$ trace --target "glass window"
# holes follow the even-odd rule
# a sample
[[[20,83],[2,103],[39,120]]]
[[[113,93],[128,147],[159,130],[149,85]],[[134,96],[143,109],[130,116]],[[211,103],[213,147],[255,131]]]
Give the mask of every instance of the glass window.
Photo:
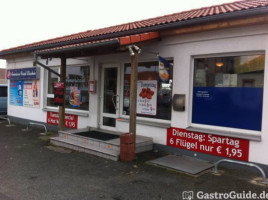
[[[89,110],[89,96],[88,91],[89,71],[89,66],[68,66],[66,69],[66,87],[65,106],[66,108],[84,110]]]
[[[138,85],[140,80],[147,84],[151,82],[156,83],[157,87],[155,88],[156,92],[155,91],[156,97],[156,112],[148,115],[144,114],[137,114],[137,116],[144,117],[160,119],[167,120],[171,120],[171,113],[172,93],[173,67],[173,61],[169,61],[170,65],[169,70],[169,81],[166,83],[159,81],[159,62],[146,62],[138,64]],[[124,87],[123,110],[123,115],[129,115],[129,108],[130,84],[131,64],[125,64],[124,73]],[[150,100],[154,94],[154,92],[150,90],[148,94]],[[147,89],[147,85],[143,90]],[[139,95],[143,96],[141,93]]]
[[[54,93],[53,95],[54,82],[57,82],[61,79],[58,76],[48,71],[48,87],[47,94],[48,92],[47,97],[47,106],[52,107],[57,107],[54,104]],[[52,70],[59,73],[59,69],[61,68],[57,67],[50,67]]]
[[[53,94],[54,82],[58,82],[60,80],[58,76],[50,72],[48,72],[48,94]],[[51,67],[52,70],[59,73],[59,67]]]
[[[193,98],[192,123],[226,127],[243,129],[261,131],[263,97],[264,77],[264,71],[265,55],[249,55],[247,56],[235,56],[225,57],[203,58],[197,58],[194,62],[194,79]]]
[[[89,108],[89,99],[88,90],[89,72],[90,74],[89,66],[67,66],[66,69],[66,88],[65,103],[65,107],[71,109],[84,110],[88,110]],[[60,81],[60,78],[54,74],[50,72],[48,72],[48,89],[47,102],[47,106],[56,107],[53,102],[54,94],[53,95],[54,82],[56,82]],[[52,67],[53,70],[59,72],[60,67]]]

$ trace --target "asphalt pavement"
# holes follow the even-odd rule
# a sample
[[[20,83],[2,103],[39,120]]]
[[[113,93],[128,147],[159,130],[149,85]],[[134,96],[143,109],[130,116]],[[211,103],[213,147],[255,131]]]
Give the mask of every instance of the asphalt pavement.
[[[246,193],[250,192],[260,194],[264,192],[268,192],[268,187],[254,183],[253,180],[259,178],[259,173],[243,169],[236,168],[220,167],[224,174],[217,176],[210,172],[195,177],[153,166],[146,163],[149,160],[165,154],[161,152],[156,153],[151,152],[139,154],[134,162],[127,163],[121,162],[116,162],[83,153],[55,147],[49,145],[49,138],[40,135],[41,130],[35,129],[26,133],[20,130],[26,127],[19,125],[12,127],[6,127],[6,121],[0,125],[0,200],[93,200],[97,199],[110,200],[144,200],[175,200],[182,199],[183,192],[186,191],[188,196],[193,192],[195,200],[197,194],[210,193],[229,193],[233,191],[237,192]]]

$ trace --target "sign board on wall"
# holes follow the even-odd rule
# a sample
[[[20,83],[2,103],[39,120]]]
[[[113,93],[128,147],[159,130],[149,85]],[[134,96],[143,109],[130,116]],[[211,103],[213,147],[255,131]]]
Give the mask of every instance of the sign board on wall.
[[[155,80],[142,80],[137,82],[137,114],[150,115],[156,115],[157,113],[157,81]]]
[[[10,84],[10,105],[23,106],[25,107],[38,108],[40,107],[40,81],[38,80],[17,81],[12,81],[11,79]]]
[[[167,145],[170,146],[188,150],[224,157],[237,160],[248,161],[249,151],[249,142],[248,140],[229,137],[221,136],[190,131],[184,129],[171,127],[171,128],[167,129]]]
[[[14,69],[7,70],[7,79],[14,80],[30,80],[39,79],[40,77],[40,68],[34,67],[30,68]]]
[[[65,118],[64,123],[66,128],[68,128],[77,129],[78,121],[78,117],[77,115],[65,114]],[[47,112],[47,123],[53,125],[58,125],[59,121],[59,114],[55,112]]]
[[[88,82],[88,92],[92,93],[96,93],[96,81],[95,80],[91,80],[89,81]]]

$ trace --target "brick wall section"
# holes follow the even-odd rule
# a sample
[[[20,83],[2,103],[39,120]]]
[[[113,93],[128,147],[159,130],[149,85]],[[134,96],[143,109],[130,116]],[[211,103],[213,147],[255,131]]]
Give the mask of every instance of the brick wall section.
[[[6,73],[6,69],[0,69],[0,79],[5,79]]]

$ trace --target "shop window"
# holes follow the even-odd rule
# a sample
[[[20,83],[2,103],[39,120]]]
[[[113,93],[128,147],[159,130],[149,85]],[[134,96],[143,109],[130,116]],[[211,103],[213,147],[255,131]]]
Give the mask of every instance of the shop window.
[[[88,82],[89,80],[89,66],[67,66],[66,71],[66,87],[65,106],[66,108],[80,110],[88,110],[89,108]],[[48,74],[48,89],[47,102],[47,106],[51,106],[53,107],[55,106],[53,100],[54,96],[53,92],[53,88],[54,82],[56,82],[60,81],[59,77],[50,72]],[[59,72],[59,67],[54,67],[53,70]]]
[[[65,104],[66,108],[82,110],[89,110],[89,96],[88,91],[89,71],[89,66],[68,66],[66,69],[66,89]]]
[[[159,62],[146,62],[138,64],[138,89],[137,116],[151,118],[167,120],[171,120],[171,115],[172,93],[172,89],[173,61],[167,61],[170,63],[169,70],[169,76],[168,81],[164,82],[159,79]],[[129,98],[130,94],[130,82],[131,64],[125,64],[124,73],[124,84],[123,107],[123,115],[129,115],[129,106],[130,102]],[[139,98],[148,99],[144,101],[145,106],[150,104],[153,105],[149,109],[147,114],[139,114],[141,107],[139,103]]]
[[[263,98],[264,76],[264,71],[265,55],[249,55],[247,56],[235,56],[225,57],[203,58],[197,58],[194,62],[194,79],[192,117],[192,123],[197,124],[234,128],[258,131],[261,131]]]

